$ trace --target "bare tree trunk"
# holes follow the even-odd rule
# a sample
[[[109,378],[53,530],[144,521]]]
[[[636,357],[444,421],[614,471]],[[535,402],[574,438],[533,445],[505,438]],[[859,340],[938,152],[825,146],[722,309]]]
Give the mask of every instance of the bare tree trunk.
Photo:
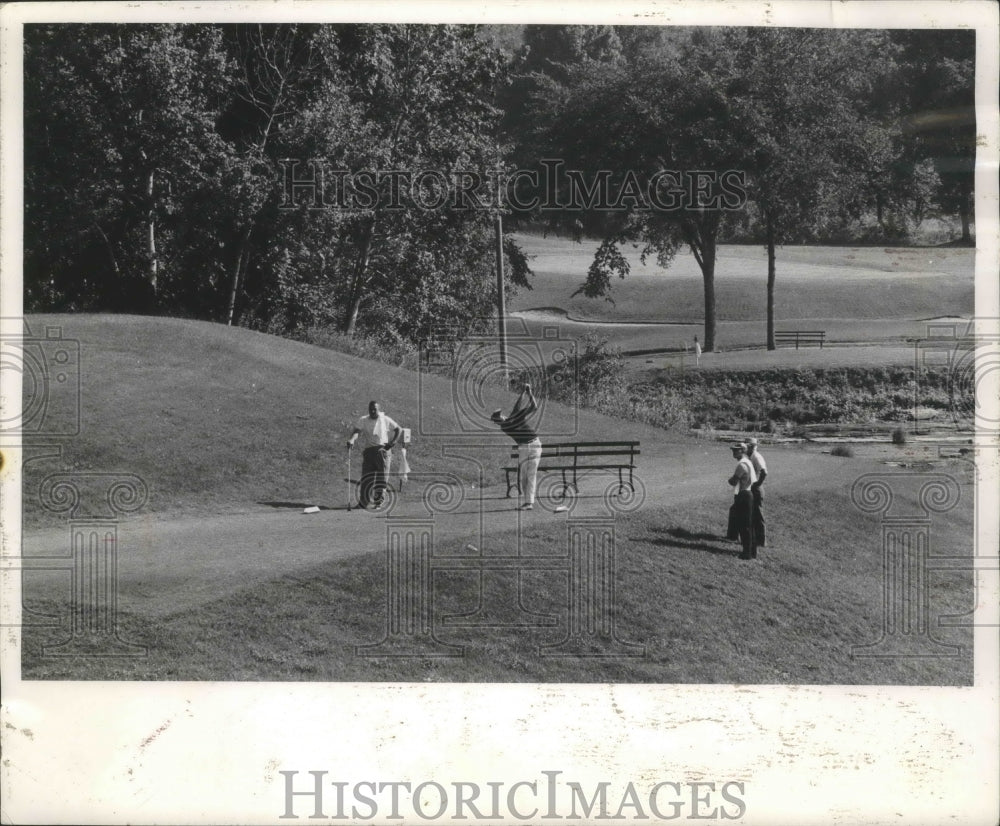
[[[702,219],[682,224],[682,230],[684,237],[702,272],[704,292],[704,333],[703,352],[714,352],[716,343],[716,315],[714,283],[714,273],[716,261],[716,235],[718,227],[717,219]]]
[[[158,284],[158,263],[156,243],[154,198],[155,194],[155,170],[149,172],[147,188],[148,206],[148,242],[147,247],[149,263],[149,282],[153,297],[157,296]]]
[[[972,245],[971,227],[971,212],[972,196],[971,191],[966,191],[966,187],[963,187],[962,197],[960,201],[960,206],[959,211],[962,227],[962,242],[967,244]]]
[[[774,338],[774,289],[776,273],[775,258],[775,235],[772,222],[768,218],[766,232],[767,251],[768,261],[767,290],[767,350],[774,350],[776,346]]]
[[[245,271],[249,254],[249,239],[251,235],[253,225],[249,224],[244,231],[240,239],[238,253],[232,274],[229,298],[227,304],[226,320],[227,326],[231,326],[233,322],[235,306],[241,275]]]
[[[704,352],[715,352],[716,322],[714,280],[714,254],[710,268],[703,264],[703,275],[705,310],[704,327]]]
[[[707,227],[703,224],[699,229],[700,243],[700,256],[695,256],[703,273],[705,309],[703,352],[714,352],[716,345],[716,329],[717,325],[714,280],[716,260],[716,240],[714,227]]]
[[[377,212],[371,219],[366,229],[362,240],[362,244],[351,288],[349,305],[342,330],[343,334],[350,336],[354,335],[361,302],[364,294],[364,283],[370,258],[377,218]]]
[[[103,241],[108,254],[111,265],[116,276],[120,276],[121,273],[120,266],[111,243],[107,236],[99,225],[95,219],[92,224]]]

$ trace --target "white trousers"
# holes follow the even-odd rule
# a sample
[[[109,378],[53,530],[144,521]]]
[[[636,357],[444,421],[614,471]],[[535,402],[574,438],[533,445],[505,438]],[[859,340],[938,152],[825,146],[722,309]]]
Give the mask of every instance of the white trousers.
[[[536,438],[530,442],[518,445],[519,486],[526,503],[533,504],[535,499],[537,474],[542,452],[542,443]]]

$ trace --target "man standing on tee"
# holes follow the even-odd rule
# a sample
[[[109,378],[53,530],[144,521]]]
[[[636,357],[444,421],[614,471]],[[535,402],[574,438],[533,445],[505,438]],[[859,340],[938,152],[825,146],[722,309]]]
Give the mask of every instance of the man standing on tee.
[[[348,447],[352,446],[359,435],[361,436],[362,456],[362,474],[359,495],[359,508],[367,508],[370,501],[374,503],[376,509],[382,505],[391,458],[390,451],[401,434],[401,430],[397,423],[381,411],[380,405],[372,400],[369,404],[369,415],[361,418],[347,442]]]
[[[509,417],[504,417],[499,409],[493,412],[491,419],[518,444],[518,477],[520,490],[525,500],[521,508],[527,510],[532,510],[535,496],[537,472],[542,452],[542,444],[533,428],[527,424],[526,418],[537,410],[537,403],[529,384],[525,384]],[[528,401],[527,406],[521,407],[522,401],[526,394]]]
[[[751,489],[754,505],[754,532],[755,548],[765,546],[766,542],[764,519],[762,508],[762,502],[763,498],[762,485],[767,476],[767,466],[764,458],[757,449],[758,443],[756,438],[752,437],[746,440],[748,458],[753,466],[756,476],[756,480]]]
[[[751,559],[757,557],[753,534],[753,500],[751,488],[756,481],[755,471],[752,464],[746,455],[748,447],[743,443],[736,443],[731,446],[733,457],[737,462],[735,473],[728,479],[728,484],[734,487],[734,517],[742,547],[741,559]]]

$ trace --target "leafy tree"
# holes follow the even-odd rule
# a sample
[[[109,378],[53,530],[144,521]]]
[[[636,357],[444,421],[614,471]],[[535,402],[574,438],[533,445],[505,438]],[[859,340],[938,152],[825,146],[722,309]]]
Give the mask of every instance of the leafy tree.
[[[456,203],[457,174],[467,172],[479,175],[484,183],[498,162],[496,90],[503,83],[504,60],[501,52],[477,36],[472,26],[356,26],[341,30],[345,70],[353,81],[349,97],[360,112],[360,129],[355,136],[352,169],[441,173],[433,177],[445,190],[432,200]],[[393,248],[402,236],[423,251],[437,246],[441,220],[458,223],[454,252],[463,253],[475,234],[461,228],[477,224],[481,235],[490,217],[478,209],[461,209],[442,219],[412,200],[393,212],[386,208],[392,201],[391,180],[385,179],[378,186],[378,198],[370,208],[357,210],[351,219],[351,242],[356,254],[341,328],[346,335],[354,334],[365,298],[391,291],[391,283],[397,276]]]
[[[185,206],[199,199],[220,144],[214,129],[229,71],[215,29],[168,25],[142,26],[73,25],[25,27],[25,199],[26,203],[25,256],[28,306],[50,302],[72,309],[109,304],[145,310],[170,305],[182,267],[170,240],[184,222]]]
[[[441,172],[450,202],[466,172],[484,175],[498,163],[496,91],[504,82],[502,54],[468,27],[271,25],[207,26],[58,26],[30,26],[26,36],[25,89],[26,294],[30,309],[152,310],[205,317],[287,333],[318,324],[377,333],[386,338],[413,337],[438,314],[442,321],[488,313],[494,301],[492,231],[495,208],[422,210],[409,194],[393,209],[386,209],[387,190],[370,206],[334,208],[309,196],[301,203],[287,202],[282,164],[298,159],[315,170]],[[526,284],[527,262],[509,237],[504,242],[511,260],[510,282]]]
[[[226,28],[226,43],[236,69],[233,83],[234,99],[222,123],[222,132],[228,138],[227,166],[224,184],[230,225],[227,247],[230,251],[229,286],[224,319],[231,325],[241,282],[246,282],[254,249],[252,241],[255,232],[265,231],[263,247],[273,243],[284,221],[277,208],[284,195],[283,157],[314,157],[311,153],[321,148],[336,157],[338,150],[318,135],[341,135],[349,118],[342,94],[337,93],[342,82],[338,72],[336,39],[331,29],[312,25],[282,25],[242,24]]]
[[[899,48],[897,63],[900,76],[896,89],[901,92],[903,115],[901,124],[911,169],[921,169],[921,162],[929,160],[939,179],[936,200],[942,211],[959,217],[962,229],[961,242],[972,245],[971,225],[974,221],[974,178],[976,145],[975,66],[976,43],[975,32],[966,30],[900,30],[891,32],[891,38]]]
[[[553,218],[581,233],[596,231],[603,239],[580,292],[589,296],[609,295],[612,275],[627,276],[629,264],[619,248],[626,243],[642,243],[643,256],[653,255],[666,266],[681,246],[688,246],[702,271],[705,296],[704,349],[714,350],[716,317],[714,285],[717,241],[727,224],[748,223],[768,249],[768,346],[773,348],[776,247],[784,242],[816,240],[836,216],[859,216],[879,191],[901,200],[926,198],[930,181],[923,166],[903,174],[898,109],[886,108],[881,92],[893,77],[892,45],[886,34],[864,31],[729,28],[688,30],[684,37],[641,49],[637,57],[610,65],[578,64],[535,111],[552,111],[544,136],[549,151],[593,178],[608,169],[610,188],[629,190],[630,177],[646,183],[663,170],[688,171],[688,184],[701,170],[710,172],[705,188],[689,187],[685,206],[674,209],[644,209],[624,199],[612,208],[564,210]],[[724,198],[720,209],[702,205],[723,193],[714,187],[727,173],[737,173],[750,205],[743,217],[729,211],[734,203]]]
[[[733,75],[732,58],[724,49],[702,48],[709,42],[697,31],[683,50],[658,50],[630,63],[611,65],[582,64],[574,72],[564,92],[549,102],[553,115],[547,137],[552,153],[564,158],[568,168],[581,170],[590,180],[606,173],[610,192],[642,191],[664,171],[679,172],[670,193],[657,189],[661,197],[676,199],[676,209],[647,208],[634,198],[616,197],[611,209],[568,210],[553,217],[583,232],[600,227],[603,241],[579,291],[590,297],[608,296],[614,274],[624,279],[630,268],[619,248],[626,243],[642,243],[643,257],[653,256],[665,267],[683,245],[689,247],[702,272],[705,298],[704,347],[709,352],[715,347],[716,315],[714,286],[717,240],[727,212],[717,206],[721,179],[687,174],[702,170],[738,170],[739,149],[728,126],[728,104],[721,78]]]
[[[747,175],[747,192],[756,209],[756,216],[768,256],[767,287],[767,348],[774,349],[774,301],[777,244],[816,239],[816,229],[830,211],[854,210],[867,201],[874,183],[890,175],[897,148],[892,128],[870,108],[874,92],[890,73],[887,38],[877,32],[758,28],[725,30],[720,46],[733,55],[736,73],[724,80],[724,94],[729,109],[728,128],[743,153],[738,163]]]

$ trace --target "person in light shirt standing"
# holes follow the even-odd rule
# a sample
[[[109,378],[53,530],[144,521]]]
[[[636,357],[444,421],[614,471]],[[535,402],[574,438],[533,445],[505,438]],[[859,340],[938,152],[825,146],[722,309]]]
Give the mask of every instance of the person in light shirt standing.
[[[734,490],[733,514],[742,549],[739,559],[749,560],[756,557],[756,550],[753,533],[753,498],[751,489],[756,481],[755,469],[747,456],[747,445],[743,443],[734,443],[731,447],[733,457],[737,462],[736,468],[728,483]]]
[[[755,549],[766,545],[766,539],[764,516],[762,510],[763,493],[762,486],[768,474],[766,461],[758,449],[758,440],[752,437],[746,440],[748,457],[754,469],[756,476],[756,480],[751,489],[754,505],[754,513],[753,522]]]
[[[518,482],[524,501],[520,507],[525,510],[533,509],[536,489],[537,474],[542,452],[542,444],[535,431],[526,421],[527,417],[537,410],[537,403],[529,384],[525,384],[509,417],[505,417],[499,409],[493,412],[491,419],[518,444]],[[527,404],[522,408],[522,399],[527,395]]]
[[[391,462],[391,451],[401,433],[401,429],[397,423],[382,411],[378,402],[373,400],[369,404],[369,416],[362,417],[352,433],[347,443],[350,449],[360,435],[362,450],[362,474],[359,492],[359,507],[364,509],[372,502],[377,510],[382,504]]]

